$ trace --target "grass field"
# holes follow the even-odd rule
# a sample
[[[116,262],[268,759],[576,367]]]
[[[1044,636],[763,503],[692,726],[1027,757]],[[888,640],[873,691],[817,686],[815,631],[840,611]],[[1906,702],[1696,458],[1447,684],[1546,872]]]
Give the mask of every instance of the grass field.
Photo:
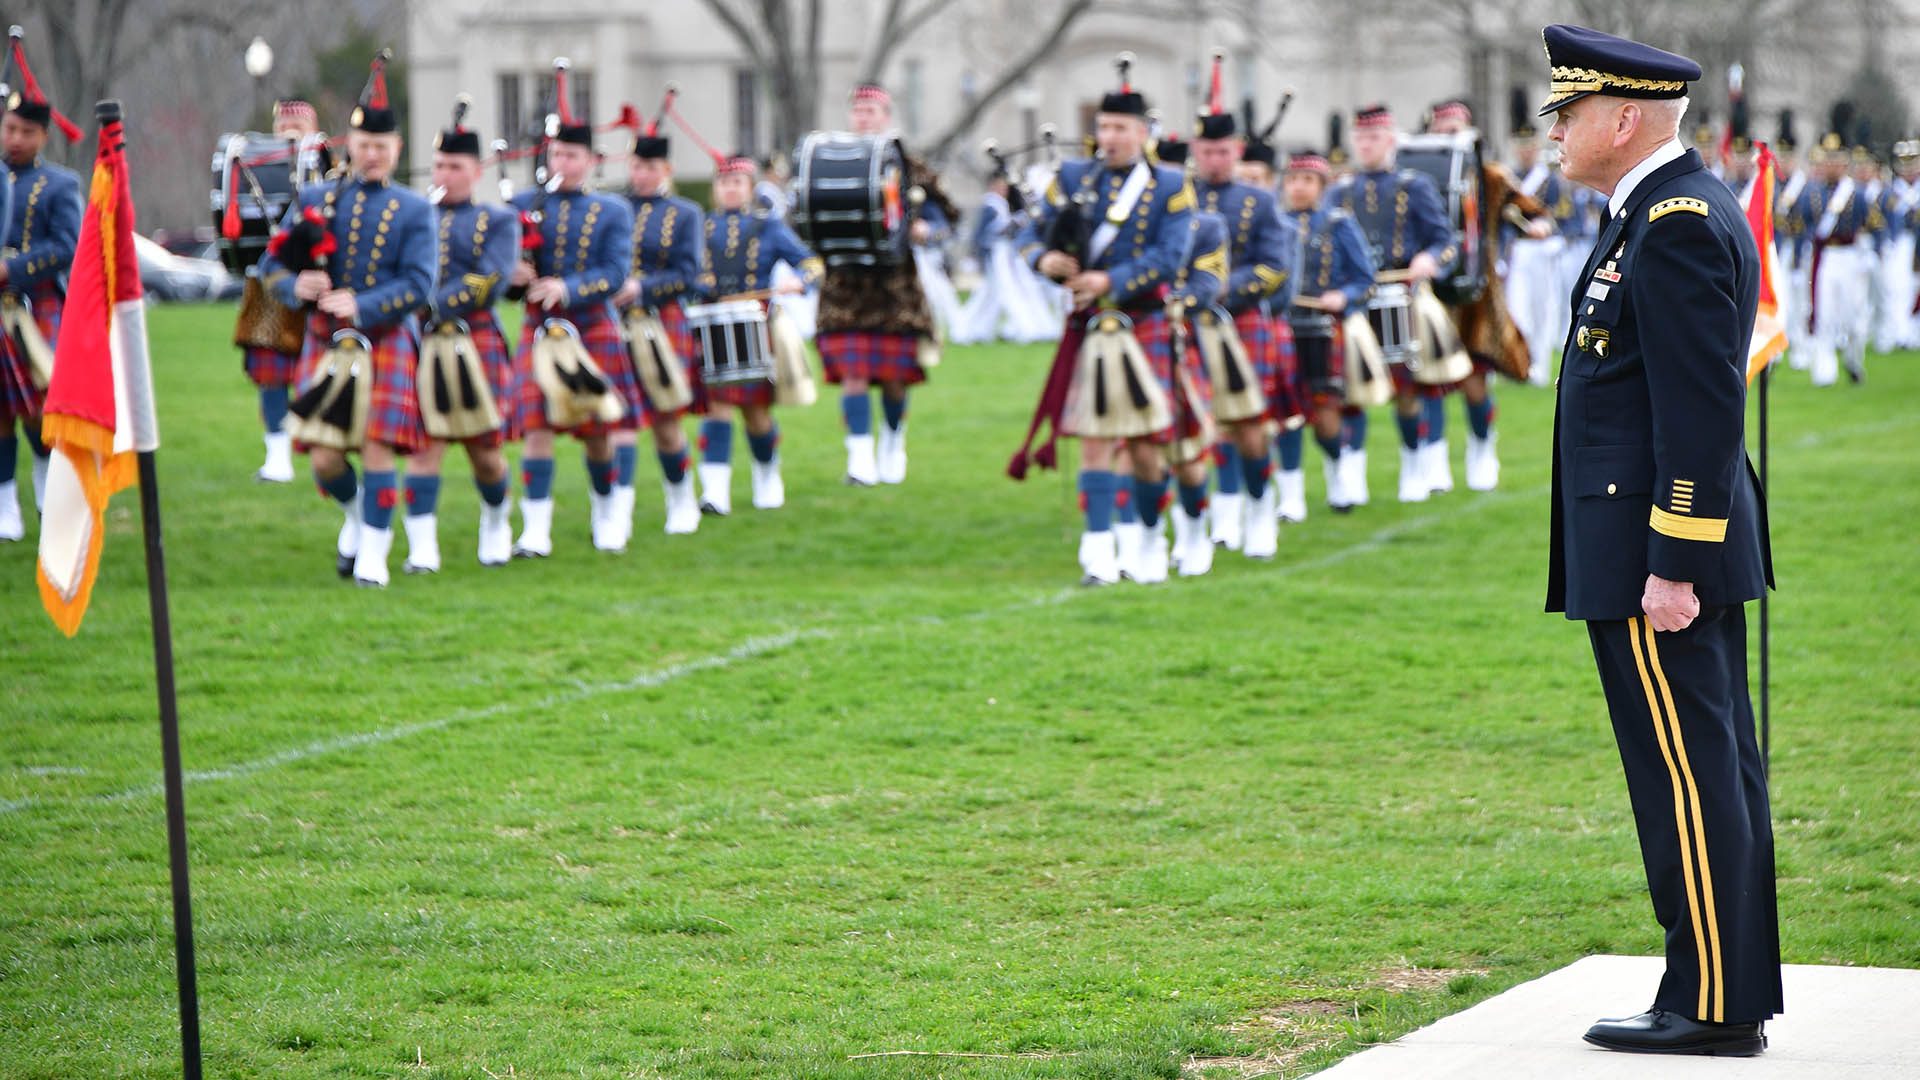
[[[222,309],[160,308],[151,315],[165,443],[160,457],[174,603],[208,1074],[223,1077],[1294,1077],[1590,953],[1658,951],[1623,784],[1583,631],[1543,613],[1549,394],[1509,387],[1501,398],[1503,490],[1395,505],[1391,424],[1374,425],[1374,506],[1344,518],[1325,513],[1309,448],[1311,520],[1286,529],[1272,564],[1224,556],[1211,577],[1149,589],[1077,590],[1070,481],[1046,473],[1017,486],[1001,475],[1042,375],[1039,348],[955,349],[914,404],[910,481],[902,488],[847,490],[832,400],[785,417],[789,507],[706,522],[696,538],[663,538],[651,463],[643,458],[638,538],[624,557],[592,552],[578,451],[563,449],[555,558],[488,571],[471,561],[476,510],[464,463],[451,460],[441,526],[448,568],[374,592],[343,586],[331,570],[336,514],[305,485],[256,487],[257,423]],[[1815,391],[1783,372],[1774,413],[1774,794],[1786,955],[1790,961],[1920,967],[1920,362],[1880,359],[1866,388]],[[165,847],[137,504],[116,499],[100,592],[78,640],[63,641],[38,609],[30,543],[0,548],[0,1075],[16,1079],[178,1076]],[[1594,1001],[1595,1016],[1644,1008],[1645,1000]]]

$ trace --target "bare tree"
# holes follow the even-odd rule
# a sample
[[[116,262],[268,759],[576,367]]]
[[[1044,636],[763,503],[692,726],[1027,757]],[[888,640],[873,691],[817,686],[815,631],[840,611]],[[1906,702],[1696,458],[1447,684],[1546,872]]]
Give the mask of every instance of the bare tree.
[[[1048,27],[1026,50],[1008,62],[992,83],[972,100],[946,129],[931,141],[928,157],[935,162],[946,159],[956,142],[968,135],[979,120],[998,100],[1026,78],[1034,66],[1056,51],[1077,22],[1094,7],[1096,0],[1070,0],[1061,6]]]

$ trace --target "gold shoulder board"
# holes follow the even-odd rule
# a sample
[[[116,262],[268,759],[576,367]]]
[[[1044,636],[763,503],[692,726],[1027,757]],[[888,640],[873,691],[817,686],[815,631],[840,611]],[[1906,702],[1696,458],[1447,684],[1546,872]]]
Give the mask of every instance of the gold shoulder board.
[[[1678,212],[1690,212],[1705,217],[1709,215],[1708,203],[1704,200],[1691,197],[1678,197],[1663,201],[1654,205],[1649,209],[1648,218],[1649,222],[1655,221],[1668,214]]]

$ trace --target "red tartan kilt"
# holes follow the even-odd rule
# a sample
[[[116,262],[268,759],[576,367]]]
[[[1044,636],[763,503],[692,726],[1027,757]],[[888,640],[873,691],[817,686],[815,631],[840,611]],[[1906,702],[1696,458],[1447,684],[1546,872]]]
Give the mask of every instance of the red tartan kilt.
[[[426,447],[430,441],[423,423],[415,386],[418,363],[418,345],[411,321],[379,330],[362,329],[372,348],[372,376],[365,440],[391,446],[399,453],[410,453]],[[317,312],[309,314],[305,341],[299,363],[298,389],[303,390],[311,383],[331,345],[332,334],[344,325],[331,317]],[[304,452],[310,448],[297,442],[294,449]]]
[[[1269,406],[1268,417],[1284,425],[1295,418],[1304,416],[1308,398],[1299,391],[1299,363],[1292,328],[1283,317],[1268,319],[1272,335],[1273,375],[1263,385],[1266,389]]]
[[[14,421],[38,418],[44,405],[45,392],[34,386],[30,366],[25,356],[17,353],[10,341],[0,342],[0,419],[10,424]],[[23,294],[30,303],[35,322],[44,339],[50,347],[56,346],[64,307],[64,293],[53,282],[41,282],[28,287]]]
[[[606,375],[627,409],[621,420],[611,425],[591,421],[567,432],[579,438],[606,435],[615,430],[642,430],[649,423],[644,400],[619,323],[607,304],[598,307],[565,311],[561,315],[574,323],[589,354]],[[550,313],[529,305],[526,311],[519,343],[513,358],[512,406],[508,438],[521,439],[528,431],[549,429],[545,398],[532,372],[532,346],[541,323]]]
[[[815,344],[821,356],[826,379],[829,383],[838,384],[849,378],[863,379],[870,383],[896,382],[910,384],[926,382],[927,374],[918,361],[919,339],[916,335],[867,331],[829,331],[817,333]]]
[[[672,416],[676,418],[690,414],[704,417],[708,412],[712,396],[703,381],[697,343],[680,303],[671,301],[660,305],[655,311],[673,349],[680,359],[692,396],[692,402],[687,408],[675,411]],[[664,413],[648,400],[648,415],[657,422]]]
[[[249,347],[243,349],[245,373],[252,382],[261,389],[285,388],[293,386],[300,359],[300,353],[287,354],[267,349]]]
[[[737,407],[753,406],[770,408],[776,404],[775,387],[771,381],[762,380],[754,383],[740,383],[713,387],[705,392],[712,403]]]
[[[503,416],[502,429],[463,441],[467,443],[488,447],[498,447],[504,443],[506,418],[512,404],[512,360],[497,321],[489,309],[467,315],[465,319],[497,408]]]

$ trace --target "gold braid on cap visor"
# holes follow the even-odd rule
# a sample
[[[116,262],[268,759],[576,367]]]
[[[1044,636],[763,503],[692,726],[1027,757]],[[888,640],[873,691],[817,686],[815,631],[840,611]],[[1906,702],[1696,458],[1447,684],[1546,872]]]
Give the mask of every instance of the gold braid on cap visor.
[[[1663,92],[1685,92],[1686,82],[1679,80],[1654,80],[1608,73],[1586,68],[1556,66],[1551,69],[1552,80],[1550,90],[1553,95],[1580,92],[1602,92],[1608,87],[1624,89]]]

